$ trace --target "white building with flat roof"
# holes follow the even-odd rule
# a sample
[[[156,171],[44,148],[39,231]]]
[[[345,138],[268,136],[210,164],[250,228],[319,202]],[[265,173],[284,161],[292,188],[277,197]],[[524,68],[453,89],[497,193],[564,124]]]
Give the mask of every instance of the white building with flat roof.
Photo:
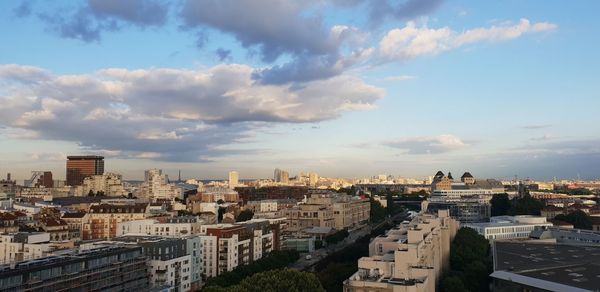
[[[535,227],[542,226],[553,226],[553,224],[546,221],[546,217],[526,215],[520,215],[516,216],[498,216],[490,218],[490,222],[482,223],[471,223],[463,224],[464,227],[468,227],[474,229],[488,240],[507,239],[528,238]]]
[[[437,282],[442,274],[449,267],[450,245],[459,227],[459,223],[450,217],[448,210],[439,210],[437,214],[421,213],[410,221],[402,224],[373,239],[369,245],[369,256],[360,258],[358,262],[358,271],[344,281],[344,292],[386,291],[393,292],[435,291]]]

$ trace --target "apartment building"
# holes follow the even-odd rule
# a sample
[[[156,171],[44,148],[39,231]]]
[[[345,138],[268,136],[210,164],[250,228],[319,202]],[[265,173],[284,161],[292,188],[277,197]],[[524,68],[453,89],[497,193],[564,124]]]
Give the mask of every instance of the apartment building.
[[[84,230],[84,225],[89,222],[89,217],[88,213],[84,212],[71,212],[69,213],[64,213],[61,218],[63,220],[67,223],[68,226],[69,238],[76,241],[81,239],[90,237],[90,230]]]
[[[130,246],[126,247],[107,247],[84,251],[74,251],[58,256],[52,256],[41,259],[27,261],[11,265],[0,266],[0,290],[5,291],[143,291],[149,289],[146,260],[140,247]]]
[[[200,228],[204,221],[195,216],[179,216],[170,218],[162,219],[162,222],[156,219],[133,220],[125,222],[121,222],[117,224],[116,236],[121,236],[129,234],[162,236],[169,237],[178,237],[200,233]]]
[[[437,282],[441,274],[449,266],[450,245],[459,227],[459,223],[450,217],[448,210],[439,210],[437,214],[419,213],[410,223],[406,222],[390,230],[386,234],[374,238],[369,245],[369,257],[364,257],[358,260],[358,271],[344,282],[344,292],[392,291],[397,292],[412,291],[435,291]]]
[[[4,234],[0,234],[0,264],[6,264],[18,262],[26,260],[32,260],[48,256],[54,249],[50,241],[50,234],[45,232],[33,232],[29,233],[21,232],[16,233]]]
[[[272,224],[267,220],[254,219],[249,221],[232,224],[228,224],[206,225],[202,226],[201,244],[202,252],[203,272],[206,277],[213,277],[242,265],[246,265],[261,258],[273,250],[279,249],[279,228],[278,224]]]
[[[39,220],[40,226],[44,231],[50,234],[50,241],[64,241],[72,239],[68,236],[70,235],[69,226],[67,222],[61,219],[48,218],[44,218]]]
[[[83,240],[100,239],[110,239],[116,237],[118,223],[136,220],[146,219],[148,204],[140,203],[122,202],[124,203],[96,203],[91,205],[89,209],[89,221],[83,224]]]
[[[11,212],[4,212],[0,213],[0,233],[10,233],[17,232],[19,228],[18,223],[18,216],[15,214]]]
[[[345,196],[340,196],[333,199],[333,207],[335,222],[335,229],[342,230],[340,229],[350,228],[362,224],[367,223],[370,217],[370,204],[369,200],[365,198]]]
[[[162,170],[158,169],[151,169],[145,171],[145,178],[144,182],[141,186],[139,192],[139,196],[146,198],[152,201],[161,200],[171,200],[175,198],[183,199],[183,190],[174,184],[169,181],[168,175],[162,173]]]
[[[278,215],[282,217],[286,217],[287,231],[295,232],[314,227],[327,227],[334,228],[339,230],[365,223],[369,220],[370,208],[370,204],[368,200],[363,198],[337,194],[329,192],[323,193],[316,193],[307,198],[306,203],[295,206],[291,208],[280,210]]]
[[[124,188],[121,175],[112,173],[104,173],[104,174],[88,176],[83,181],[79,195],[86,196],[91,192],[95,193],[93,194],[101,193],[108,196],[122,196],[128,193]]]
[[[248,201],[245,207],[251,210],[255,213],[259,213],[276,212],[278,211],[278,204],[277,200],[261,200],[257,201]]]

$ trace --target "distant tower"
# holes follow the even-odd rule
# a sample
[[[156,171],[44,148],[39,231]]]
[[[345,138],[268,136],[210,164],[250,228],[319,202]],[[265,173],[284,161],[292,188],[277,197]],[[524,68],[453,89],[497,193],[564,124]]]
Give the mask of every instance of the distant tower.
[[[181,182],[181,170],[179,170],[178,175],[178,182]]]
[[[102,175],[104,172],[104,157],[98,156],[89,155],[87,156],[68,156],[66,166],[66,181],[67,185],[72,186],[78,186],[82,184],[84,179],[89,176],[96,175]]]
[[[229,174],[229,178],[228,183],[230,188],[233,188],[239,184],[239,173],[236,171],[230,171]]]
[[[274,171],[274,181],[277,182],[281,182],[282,170],[278,168],[277,167]]]

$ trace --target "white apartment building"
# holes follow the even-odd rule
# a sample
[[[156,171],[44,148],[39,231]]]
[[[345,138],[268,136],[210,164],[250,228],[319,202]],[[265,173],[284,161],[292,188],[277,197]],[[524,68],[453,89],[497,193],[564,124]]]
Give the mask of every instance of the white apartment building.
[[[269,220],[254,219],[249,221],[233,224],[202,225],[201,243],[203,272],[206,277],[214,277],[224,272],[231,271],[241,265],[246,265],[261,258],[268,253],[277,248],[278,238],[278,233],[273,230]]]
[[[201,261],[202,265],[201,270],[203,275],[208,278],[212,277],[216,277],[218,274],[217,257],[218,249],[218,236],[204,235],[203,236],[199,236],[200,240],[201,254]]]
[[[101,192],[108,196],[118,196],[127,195],[127,192],[124,188],[121,175],[112,173],[105,173],[101,175],[96,175],[90,176],[85,178],[81,187],[80,195],[85,196],[91,191],[95,193]]]
[[[472,223],[464,224],[463,226],[471,228],[475,230],[484,237],[489,240],[504,239],[528,238],[531,232],[537,227],[541,227],[545,226],[550,227],[554,225],[546,221],[546,217],[525,215],[520,215],[518,216],[501,216],[491,217],[489,223]]]
[[[388,291],[400,292],[435,291],[436,283],[442,273],[449,266],[450,245],[459,227],[459,223],[450,217],[448,210],[439,210],[437,215],[421,213],[409,223],[403,223],[389,231],[384,235],[374,238],[369,245],[369,256],[360,258],[358,262],[358,271],[344,282],[344,292]]]
[[[197,217],[193,216],[182,216],[180,217],[175,217],[166,219],[166,222],[160,222],[155,219],[150,219],[136,220],[117,223],[117,227],[116,236],[122,236],[130,234],[133,235],[149,235],[171,237],[180,237],[188,235],[199,234],[203,221]]]
[[[50,234],[45,232],[21,233],[1,234],[0,237],[0,264],[7,264],[26,260],[30,260],[48,256],[54,249],[50,243]]]
[[[145,171],[145,180],[139,190],[140,196],[154,201],[158,199],[164,199],[171,200],[175,198],[183,199],[183,193],[182,189],[170,183],[167,174],[162,174],[162,170],[158,169],[151,169]]]

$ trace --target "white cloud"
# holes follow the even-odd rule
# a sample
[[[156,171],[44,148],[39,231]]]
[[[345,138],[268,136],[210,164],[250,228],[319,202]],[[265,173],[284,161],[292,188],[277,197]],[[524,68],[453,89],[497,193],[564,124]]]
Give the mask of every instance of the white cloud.
[[[557,25],[546,22],[531,23],[528,19],[521,19],[519,23],[514,25],[509,25],[505,24],[497,26],[495,25],[488,28],[477,28],[468,30],[461,32],[457,32],[447,27],[437,28],[430,28],[425,25],[418,27],[416,23],[412,21],[407,23],[404,28],[398,28],[390,30],[382,39],[379,44],[378,52],[380,57],[385,60],[403,60],[425,55],[434,55],[463,46],[479,42],[499,42],[518,38],[525,34],[532,33],[548,32],[556,29]]]
[[[374,109],[376,101],[383,97],[384,90],[366,84],[357,77],[342,75],[327,79],[308,82],[300,86],[278,85],[263,85],[253,80],[254,69],[246,65],[233,64],[216,66],[205,70],[185,70],[158,68],[146,70],[108,69],[89,74],[56,76],[51,74],[26,83],[8,77],[0,78],[8,86],[0,89],[0,126],[4,126],[13,131],[18,130],[37,134],[29,138],[49,139],[78,142],[83,149],[90,151],[118,151],[119,155],[136,158],[143,153],[161,153],[161,155],[147,158],[170,160],[194,160],[198,157],[211,157],[235,152],[234,147],[222,148],[217,146],[241,143],[255,127],[267,127],[270,123],[287,122],[298,123],[322,121],[336,118],[344,112]],[[45,72],[28,67],[27,70]]]
[[[413,80],[417,78],[416,76],[410,75],[398,75],[396,76],[390,76],[385,78],[386,81],[404,81]]]
[[[445,134],[443,135],[424,137],[410,137],[384,142],[384,145],[404,150],[409,154],[434,154],[443,153],[464,148],[465,147],[470,146],[460,138],[453,135]]]
[[[136,156],[139,158],[148,159],[152,159],[161,157],[161,154],[156,152],[143,152]]]

